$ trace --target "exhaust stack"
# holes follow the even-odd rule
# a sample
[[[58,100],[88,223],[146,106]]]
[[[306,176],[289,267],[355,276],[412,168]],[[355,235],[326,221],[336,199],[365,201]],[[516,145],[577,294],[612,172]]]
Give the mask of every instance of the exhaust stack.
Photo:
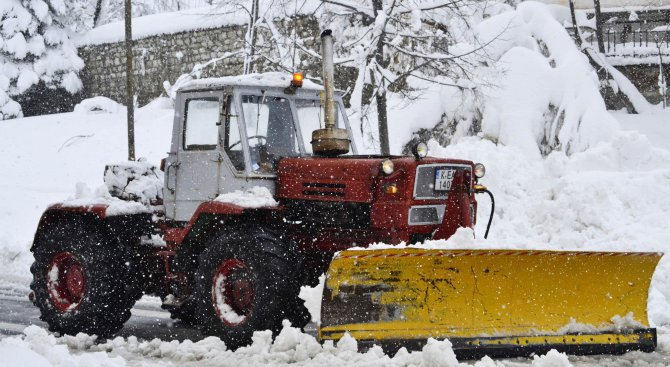
[[[335,156],[349,152],[350,140],[346,129],[337,128],[336,123],[336,117],[334,99],[334,74],[333,51],[333,39],[331,30],[324,30],[321,35],[322,63],[322,74],[325,98],[324,115],[324,129],[313,130],[311,143],[314,154],[328,156]]]

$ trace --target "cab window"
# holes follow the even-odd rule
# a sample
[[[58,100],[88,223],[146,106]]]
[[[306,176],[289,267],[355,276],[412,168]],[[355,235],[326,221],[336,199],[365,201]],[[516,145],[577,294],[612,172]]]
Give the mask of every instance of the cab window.
[[[218,98],[214,97],[202,97],[200,98],[192,98],[186,100],[183,140],[183,148],[186,150],[209,150],[216,149],[218,141],[219,106],[220,102]]]
[[[299,156],[299,151],[290,101],[284,97],[261,95],[242,95],[242,106],[246,131],[246,135],[251,163],[251,170],[258,173],[274,173],[280,157]]]

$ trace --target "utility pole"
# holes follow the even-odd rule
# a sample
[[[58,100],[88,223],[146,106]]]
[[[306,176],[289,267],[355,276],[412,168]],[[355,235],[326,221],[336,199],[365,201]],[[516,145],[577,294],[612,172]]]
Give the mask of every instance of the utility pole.
[[[125,40],[126,62],[126,94],[127,116],[128,148],[128,161],[135,161],[134,122],[134,103],[133,80],[133,59],[132,48],[133,44],[132,39],[131,16],[131,0],[125,0]]]

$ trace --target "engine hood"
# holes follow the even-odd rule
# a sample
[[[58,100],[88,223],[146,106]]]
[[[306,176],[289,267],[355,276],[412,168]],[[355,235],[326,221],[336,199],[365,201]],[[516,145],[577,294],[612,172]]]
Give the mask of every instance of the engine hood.
[[[316,200],[358,202],[373,202],[376,186],[380,179],[389,177],[380,170],[381,162],[389,158],[393,161],[396,173],[403,173],[404,179],[412,181],[416,171],[417,166],[427,164],[455,164],[473,166],[471,161],[451,159],[441,159],[429,157],[419,160],[412,157],[390,156],[343,156],[331,158],[315,157],[283,158],[280,162],[278,168],[276,196],[279,199]]]

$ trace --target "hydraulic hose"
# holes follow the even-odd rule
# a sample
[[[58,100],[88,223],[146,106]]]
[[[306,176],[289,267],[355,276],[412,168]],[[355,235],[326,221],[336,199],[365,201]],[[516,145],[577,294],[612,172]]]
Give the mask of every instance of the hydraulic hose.
[[[487,189],[486,189],[482,191],[486,193],[490,196],[491,202],[491,207],[490,214],[484,237],[485,239],[489,236],[488,235],[492,221],[493,216],[495,207],[495,201],[492,192]]]

